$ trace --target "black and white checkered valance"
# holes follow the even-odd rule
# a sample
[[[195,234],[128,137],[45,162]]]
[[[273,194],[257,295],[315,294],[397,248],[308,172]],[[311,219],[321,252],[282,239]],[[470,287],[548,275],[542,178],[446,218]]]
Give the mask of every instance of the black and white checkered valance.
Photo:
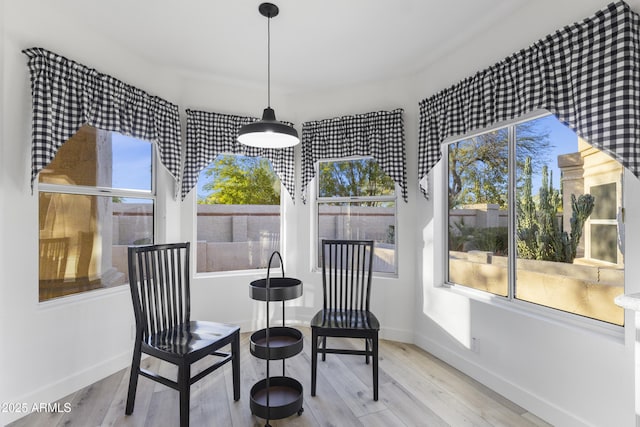
[[[403,199],[407,201],[406,155],[403,118],[403,109],[398,109],[391,111],[381,111],[303,123],[302,132],[302,196],[305,201],[307,187],[315,174],[315,162],[324,159],[336,159],[354,156],[371,156],[377,161],[382,170],[386,173],[400,186]]]
[[[38,173],[52,161],[60,147],[85,124],[107,131],[113,131],[156,143],[161,161],[175,178],[179,177],[181,161],[180,124],[178,106],[87,67],[41,48],[30,48],[22,52],[27,56],[31,77],[33,118],[32,119],[32,162],[31,181],[32,189]]]
[[[295,167],[294,146],[280,149],[270,149],[246,146],[237,141],[238,131],[242,126],[257,120],[257,118],[190,110],[187,111],[186,157],[184,167],[182,185],[182,200],[197,183],[199,173],[220,154],[228,153],[269,159],[274,170],[289,194],[294,200],[295,188]]]
[[[420,102],[419,145],[419,176],[423,193],[427,196],[425,182],[428,173],[441,157],[440,144],[448,137],[469,133],[538,109],[547,109],[592,145],[615,158],[636,175],[640,176],[640,32],[639,17],[623,1],[611,4],[591,17],[562,29],[490,67]]]

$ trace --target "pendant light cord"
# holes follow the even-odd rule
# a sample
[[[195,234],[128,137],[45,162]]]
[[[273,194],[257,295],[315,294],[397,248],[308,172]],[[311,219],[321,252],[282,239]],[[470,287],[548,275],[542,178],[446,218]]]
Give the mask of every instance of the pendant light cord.
[[[238,131],[238,141],[243,144],[254,147],[279,149],[292,147],[300,142],[297,132],[293,126],[285,122],[279,122],[276,118],[275,112],[271,107],[271,34],[270,30],[271,18],[278,16],[279,10],[275,4],[266,2],[259,5],[258,10],[260,14],[268,19],[267,24],[267,106],[263,111],[261,120],[253,121],[241,127]]]
[[[268,54],[268,108],[270,108],[270,24],[271,16],[268,16],[268,50],[267,48]]]

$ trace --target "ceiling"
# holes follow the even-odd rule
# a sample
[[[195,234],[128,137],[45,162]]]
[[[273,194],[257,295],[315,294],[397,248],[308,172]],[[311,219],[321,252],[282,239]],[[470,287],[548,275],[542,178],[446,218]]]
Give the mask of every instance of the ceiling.
[[[271,20],[271,84],[287,90],[319,89],[407,76],[427,67],[447,51],[455,48],[521,7],[526,0],[317,0],[275,0],[281,13]],[[258,12],[259,0],[108,0],[56,0],[56,6],[63,13],[73,15],[74,21],[90,23],[91,28],[153,63],[185,72],[248,83],[263,84],[267,78],[267,19]]]

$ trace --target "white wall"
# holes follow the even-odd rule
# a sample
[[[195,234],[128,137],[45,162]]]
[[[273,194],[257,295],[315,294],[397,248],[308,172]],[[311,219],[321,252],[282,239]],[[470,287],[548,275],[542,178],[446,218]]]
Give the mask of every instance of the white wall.
[[[6,81],[5,77],[4,42],[5,38],[4,11],[4,1],[0,1],[0,160],[5,158],[4,142],[6,138],[4,122],[4,112],[6,111],[5,92]],[[0,301],[6,301],[8,293],[6,287],[2,284],[7,282],[5,255],[5,249],[4,245],[0,245]],[[7,342],[4,325],[8,324],[8,318],[4,310],[0,309],[0,342]],[[6,205],[6,201],[4,197],[5,178],[4,173],[0,170],[0,207]],[[0,384],[0,402],[4,402],[8,401],[9,395],[8,389]],[[0,366],[8,366],[5,351],[0,350]],[[4,231],[4,209],[0,209],[0,230]],[[5,234],[0,234],[1,238]]]
[[[410,203],[398,201],[399,276],[375,281],[373,308],[382,320],[384,338],[413,341],[556,425],[634,425],[633,355],[633,317],[629,315],[624,336],[607,335],[600,332],[509,309],[503,305],[436,287],[442,281],[442,223],[433,212],[440,208],[436,197],[426,202],[417,188],[417,133],[418,101],[497,61],[562,26],[588,16],[607,2],[594,0],[538,0],[517,11],[517,15],[457,50],[414,78],[315,93],[283,94],[274,86],[272,103],[280,119],[294,121],[299,131],[304,121],[402,107],[405,112]],[[42,46],[176,103],[181,107],[235,114],[260,115],[264,105],[263,89],[226,81],[214,81],[205,76],[172,74],[127,53],[126,48],[101,38],[79,20],[57,14],[54,2],[26,0],[3,3],[0,33],[1,98],[0,189],[1,210],[0,305],[2,349],[0,359],[0,401],[37,402],[54,400],[130,364],[132,312],[127,287],[43,304],[37,303],[37,198],[29,189],[30,145],[30,92],[26,58],[19,51],[32,46]],[[312,211],[297,195],[295,204],[285,199],[284,251],[287,275],[301,278],[305,284],[303,297],[289,304],[288,318],[306,323],[321,304],[320,275],[311,271]],[[265,274],[251,274],[197,277],[193,282],[193,317],[239,323],[246,331],[260,326],[264,320],[263,304],[248,300],[248,282]],[[182,204],[173,200],[169,176],[162,172],[159,211],[161,225],[158,240],[194,240],[193,191]],[[628,236],[640,225],[639,207],[632,197],[640,191],[636,178],[626,180]],[[627,239],[627,260],[632,260],[640,250],[637,243]],[[472,335],[480,339],[479,353],[473,353],[466,347]],[[638,267],[627,261],[627,278],[636,276]],[[3,414],[2,423],[16,418],[16,414]],[[639,12],[640,0],[628,1]],[[627,292],[639,287],[628,281]]]

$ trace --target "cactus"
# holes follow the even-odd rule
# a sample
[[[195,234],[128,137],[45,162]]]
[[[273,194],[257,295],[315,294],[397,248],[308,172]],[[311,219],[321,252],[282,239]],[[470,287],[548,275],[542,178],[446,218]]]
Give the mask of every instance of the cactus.
[[[595,203],[595,198],[589,194],[585,194],[581,195],[576,199],[575,195],[571,194],[572,206],[572,216],[570,220],[571,227],[571,231],[569,239],[569,255],[571,263],[576,256],[577,247],[581,237],[584,224],[594,209]]]
[[[524,182],[517,206],[518,213],[516,222],[517,252],[520,258],[572,263],[575,258],[578,245],[582,236],[582,230],[585,222],[593,210],[595,199],[592,195],[586,194],[578,196],[571,195],[572,216],[570,220],[571,230],[569,234],[562,230],[556,215],[562,206],[562,200],[560,192],[553,188],[553,176],[549,177],[547,166],[542,167],[542,181],[537,202],[532,197],[532,176],[531,159],[527,157],[523,170]]]

